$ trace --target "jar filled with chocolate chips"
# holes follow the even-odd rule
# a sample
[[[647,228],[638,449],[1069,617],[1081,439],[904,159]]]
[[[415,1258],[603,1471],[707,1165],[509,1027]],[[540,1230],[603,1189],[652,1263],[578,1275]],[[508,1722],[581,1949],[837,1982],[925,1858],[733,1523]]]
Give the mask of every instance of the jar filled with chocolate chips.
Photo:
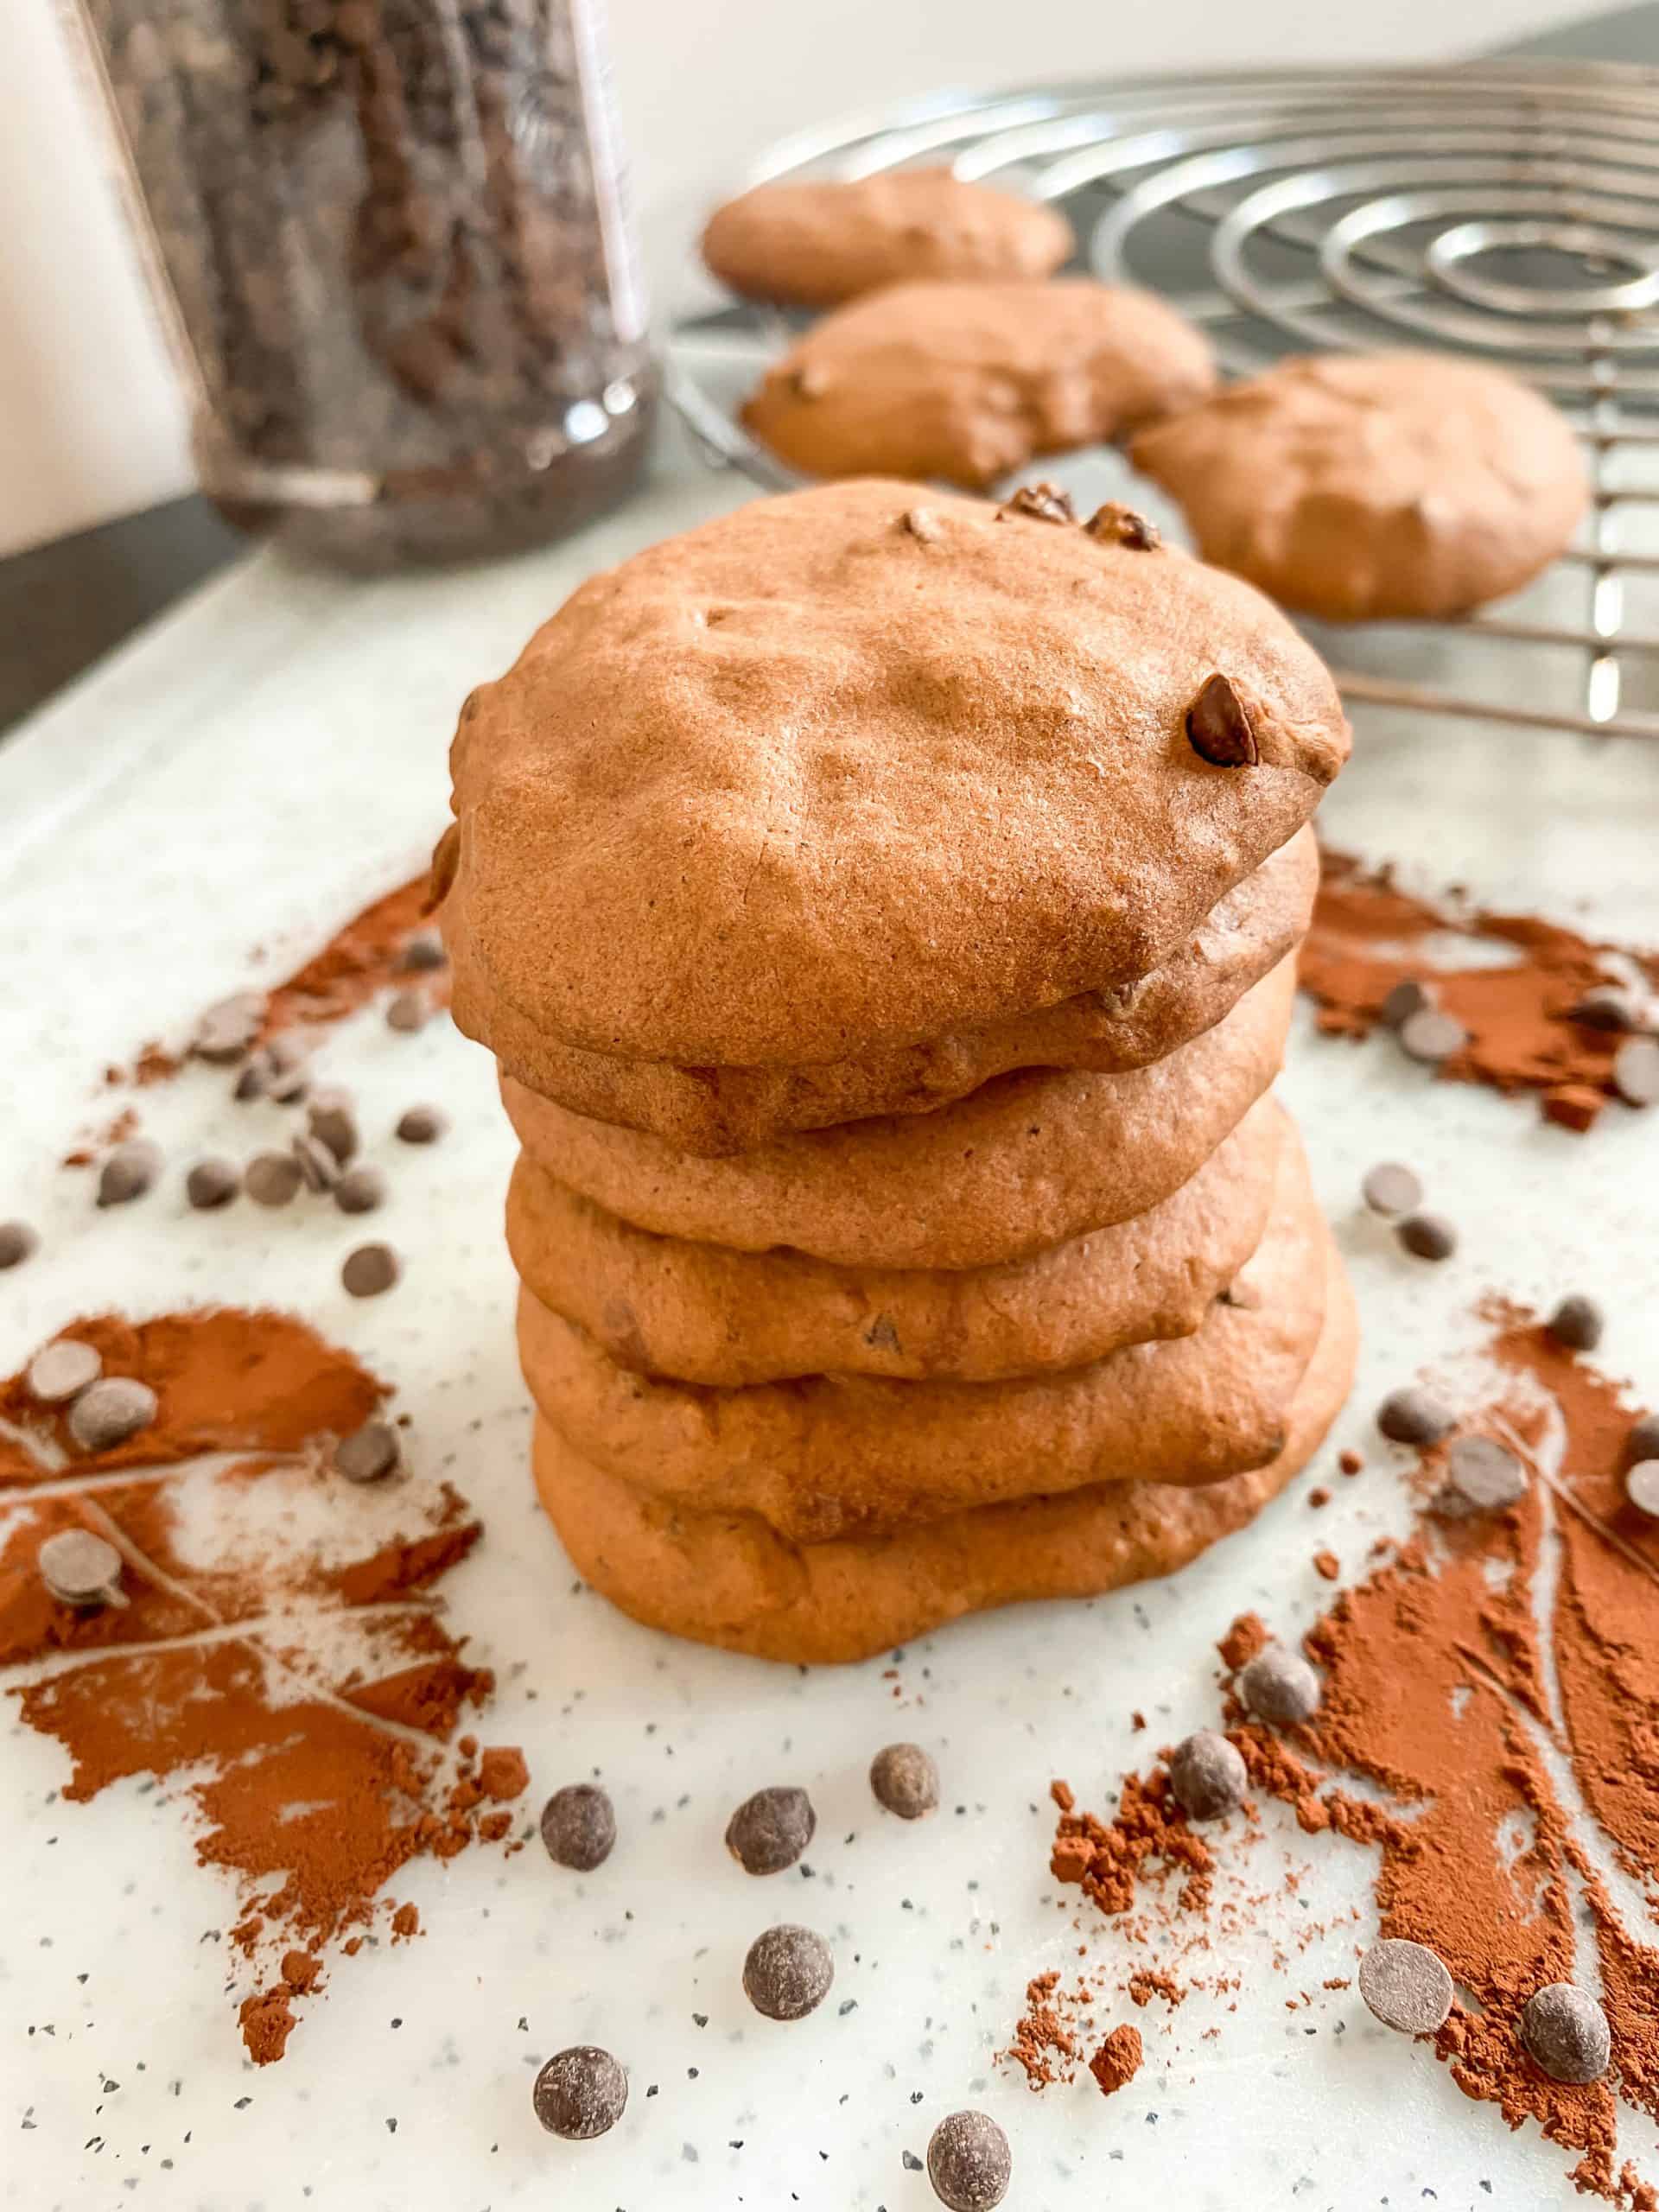
[[[641,470],[655,391],[594,0],[80,0],[138,188],[135,207],[195,399],[194,444],[204,489],[228,518],[308,557],[365,571],[485,556],[545,541],[619,501]]]

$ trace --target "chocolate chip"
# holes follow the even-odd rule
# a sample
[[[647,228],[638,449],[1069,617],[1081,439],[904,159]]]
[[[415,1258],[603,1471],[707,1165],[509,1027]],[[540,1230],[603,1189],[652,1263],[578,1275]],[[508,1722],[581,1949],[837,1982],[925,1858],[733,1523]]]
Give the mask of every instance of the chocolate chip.
[[[1249,715],[1229,678],[1217,672],[1208,677],[1185,713],[1185,729],[1192,749],[1207,762],[1224,768],[1258,764],[1260,755]]]
[[[38,1233],[29,1224],[18,1220],[10,1220],[0,1224],[0,1270],[8,1269],[22,1264],[39,1249]]]
[[[1631,1505],[1649,1519],[1659,1519],[1659,1456],[1642,1458],[1630,1467],[1625,1478],[1626,1493]]]
[[[356,1216],[373,1211],[385,1202],[387,1193],[387,1180],[382,1170],[370,1164],[361,1164],[347,1170],[337,1181],[334,1193],[335,1205],[345,1213]]]
[[[1459,1242],[1455,1227],[1443,1216],[1432,1213],[1414,1213],[1397,1224],[1395,1233],[1398,1242],[1408,1253],[1428,1262],[1440,1262],[1453,1255]]]
[[[1437,1065],[1462,1049],[1468,1043],[1468,1033],[1456,1019],[1430,1006],[1408,1015],[1399,1029],[1400,1044],[1408,1056],[1421,1063]]]
[[[303,1179],[300,1162],[291,1152],[283,1153],[266,1152],[256,1155],[248,1164],[244,1182],[248,1197],[261,1205],[274,1207],[289,1204],[298,1192]]]
[[[540,1818],[540,1834],[550,1857],[558,1865],[579,1872],[591,1872],[607,1860],[614,1846],[616,1833],[613,1807],[607,1791],[594,1783],[575,1783],[562,1788],[547,1801]]]
[[[726,1847],[748,1873],[760,1877],[787,1869],[799,1859],[816,1831],[816,1816],[806,1790],[794,1786],[772,1786],[755,1792],[732,1815],[725,1834]]]
[[[1524,1466],[1514,1454],[1492,1440],[1481,1436],[1459,1438],[1446,1452],[1446,1486],[1438,1503],[1440,1510],[1455,1516],[1500,1511],[1516,1504],[1527,1493],[1528,1478]]]
[[[1387,1217],[1408,1213],[1420,1205],[1424,1194],[1421,1179],[1408,1166],[1395,1162],[1382,1162],[1370,1168],[1363,1180],[1361,1192],[1366,1205],[1372,1211]]]
[[[396,1126],[396,1135],[400,1141],[412,1145],[425,1145],[435,1141],[444,1135],[448,1126],[447,1116],[435,1106],[422,1104],[410,1107],[400,1117]]]
[[[448,963],[448,956],[439,930],[429,926],[417,931],[406,939],[398,954],[397,963],[398,969],[404,972],[430,972],[442,969]]]
[[[1201,1821],[1219,1818],[1236,1808],[1243,1800],[1248,1782],[1247,1770],[1239,1751],[1225,1737],[1209,1730],[1198,1730],[1182,1741],[1170,1756],[1168,1769],[1173,1792],[1190,1817]]]
[[[359,1148],[359,1135],[348,1094],[336,1087],[315,1092],[307,1105],[307,1126],[311,1136],[328,1149],[338,1166],[346,1166]]]
[[[1382,1939],[1371,1945],[1362,1958],[1357,1975],[1361,1997],[1376,2018],[1391,2029],[1413,2036],[1435,2033],[1449,2017],[1454,1989],[1448,1968],[1435,1953],[1418,1942],[1400,1939]]]
[[[742,1970],[743,1988],[755,2009],[769,2018],[785,2022],[807,2016],[823,2001],[834,1980],[834,1962],[829,1946],[814,1930],[786,1923],[765,1930],[749,1948]]]
[[[340,1179],[340,1165],[332,1149],[315,1136],[302,1134],[292,1140],[291,1149],[306,1187],[314,1194],[320,1194],[333,1189]]]
[[[113,1448],[149,1426],[156,1418],[159,1404],[155,1392],[142,1382],[124,1377],[106,1377],[94,1382],[75,1399],[67,1419],[73,1440],[83,1450],[95,1452]]]
[[[913,507],[905,512],[901,518],[901,524],[908,533],[924,543],[932,543],[939,541],[943,532],[933,511],[922,507]]]
[[[221,1157],[213,1156],[196,1162],[187,1173],[186,1185],[188,1201],[193,1209],[200,1211],[217,1210],[233,1201],[241,1188],[241,1174],[233,1163]]]
[[[103,1162],[98,1184],[97,1204],[102,1208],[130,1202],[148,1193],[154,1185],[162,1166],[162,1156],[157,1147],[148,1140],[135,1139],[118,1146]]]
[[[1599,986],[1585,995],[1571,1009],[1571,1018],[1586,1027],[1606,1033],[1627,1033],[1637,1027],[1640,1012],[1632,994],[1616,985]]]
[[[1432,1446],[1445,1437],[1453,1426],[1453,1416],[1442,1402],[1420,1389],[1407,1388],[1390,1394],[1377,1410],[1376,1421],[1380,1432],[1392,1441],[1419,1446]]]
[[[1522,2015],[1521,2037],[1529,2052],[1541,2069],[1558,2082],[1579,2086],[1599,2080],[1608,2071],[1611,2053],[1611,2033],[1603,2009],[1588,1994],[1570,1983],[1557,1982],[1538,1990],[1529,2000]]]
[[[1432,986],[1421,979],[1408,976],[1395,983],[1382,1000],[1381,1009],[1382,1020],[1390,1027],[1398,1030],[1414,1014],[1436,1010],[1437,1000]]]
[[[1005,2132],[988,2115],[970,2109],[948,2114],[935,2128],[929,2143],[926,2164],[928,2177],[937,2196],[950,2212],[990,2212],[1004,2200],[1011,2176],[1011,2152]]]
[[[231,1094],[237,1103],[249,1103],[266,1096],[270,1073],[268,1063],[262,1057],[254,1056],[239,1071]]]
[[[1117,543],[1131,550],[1158,550],[1162,544],[1161,534],[1152,520],[1125,505],[1109,501],[1099,507],[1084,526],[1088,535],[1097,539]]]
[[[260,993],[237,993],[211,1006],[200,1015],[189,1048],[195,1056],[213,1064],[229,1064],[242,1058],[254,1042],[264,1014],[265,1001]]]
[[[1647,1107],[1659,1101],[1659,1044],[1648,1037],[1627,1039],[1615,1055],[1611,1073],[1614,1086],[1621,1099],[1633,1107]]]
[[[69,1528],[49,1536],[41,1543],[36,1554],[38,1572],[49,1594],[59,1602],[80,1608],[106,1604],[118,1595],[122,1568],[121,1556],[115,1546],[89,1529]]]
[[[67,1403],[99,1378],[102,1370],[102,1357],[92,1346],[74,1339],[60,1339],[43,1348],[30,1362],[25,1376],[29,1393],[38,1404],[51,1405]]]
[[[306,1049],[298,1038],[289,1033],[270,1039],[264,1049],[265,1094],[278,1103],[294,1103],[305,1097],[309,1086],[309,1074]]]
[[[533,2091],[534,2109],[543,2128],[565,2140],[588,2141],[607,2133],[621,2118],[627,2102],[628,2087],[625,2069],[611,2054],[595,2046],[575,2046],[561,2051],[545,2063],[537,2075]]]
[[[1238,1679],[1238,1689],[1247,1707],[1258,1717],[1274,1725],[1287,1726],[1305,1723],[1318,1710],[1321,1694],[1320,1678],[1304,1656],[1279,1644],[1270,1644],[1255,1656],[1243,1669]]]
[[[1548,1334],[1565,1348],[1588,1353],[1597,1348],[1604,1334],[1605,1319],[1601,1308],[1589,1297],[1575,1293],[1562,1299],[1544,1325]]]
[[[870,1785],[876,1800],[887,1810],[907,1821],[921,1817],[936,1808],[939,1801],[939,1779],[935,1762],[925,1750],[914,1744],[900,1743],[888,1745],[877,1753],[869,1770]]]
[[[391,1247],[378,1241],[355,1248],[346,1257],[341,1268],[341,1281],[347,1293],[355,1297],[366,1297],[380,1294],[396,1284],[401,1275],[401,1262]]]
[[[397,1430],[391,1425],[372,1420],[337,1442],[333,1456],[334,1469],[347,1480],[361,1484],[378,1481],[396,1471],[401,1461],[401,1446]]]
[[[396,993],[388,1004],[385,1017],[387,1027],[401,1033],[416,1033],[424,1027],[429,1016],[429,1009],[426,1001],[417,990],[407,989]]]
[[[1046,480],[1033,485],[1020,486],[997,511],[997,519],[1020,515],[1055,523],[1072,524],[1077,520],[1070,495],[1062,486]]]
[[[1627,1465],[1641,1460],[1659,1458],[1659,1414],[1647,1414],[1634,1422],[1626,1434],[1624,1458]]]

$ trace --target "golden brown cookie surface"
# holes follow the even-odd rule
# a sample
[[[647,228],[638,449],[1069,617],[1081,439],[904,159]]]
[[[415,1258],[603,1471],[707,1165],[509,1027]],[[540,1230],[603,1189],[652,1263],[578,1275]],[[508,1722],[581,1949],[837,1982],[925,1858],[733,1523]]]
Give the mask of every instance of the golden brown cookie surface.
[[[812,308],[829,308],[882,286],[912,279],[1035,279],[1048,276],[1069,257],[1075,245],[1070,226],[1059,212],[1018,194],[957,178],[946,168],[896,170],[856,180],[822,178],[759,185],[715,210],[702,235],[702,255],[707,266],[733,290],[749,299]]]
[[[1214,390],[1215,372],[1208,340],[1154,295],[1077,278],[1045,283],[914,283],[893,286],[849,304],[814,324],[768,372],[741,411],[744,426],[782,460],[808,475],[826,478],[878,474],[982,489],[1037,458],[1115,439],[1151,420],[1192,405]]]
[[[1577,441],[1566,420],[1539,392],[1495,368],[1439,355],[1401,353],[1295,357],[1141,435],[1133,446],[1133,461],[1181,503],[1205,559],[1249,579],[1285,605],[1332,620],[1454,616],[1519,588],[1567,547],[1587,505],[1588,485]]]
[[[1040,1012],[852,1058],[802,1066],[691,1067],[588,1052],[539,1033],[499,1001],[475,1013],[470,965],[459,950],[452,970],[455,1019],[470,1033],[486,1026],[500,1065],[525,1086],[582,1116],[656,1134],[685,1150],[715,1156],[766,1144],[779,1135],[880,1116],[933,1111],[1013,1068],[1078,1067],[1111,1072],[1146,1065],[1211,1027],[1306,934],[1319,881],[1318,843],[1310,824],[1225,895],[1169,961],[1134,983],[1080,995]]]
[[[583,1460],[543,1419],[536,1422],[533,1460],[540,1497],[579,1573],[611,1601],[644,1624],[731,1649],[792,1663],[843,1663],[874,1656],[972,1611],[1031,1599],[1088,1597],[1176,1570],[1217,1540],[1242,1528],[1307,1464],[1345,1398],[1352,1378],[1358,1332],[1351,1290],[1326,1236],[1327,1305],[1319,1344],[1287,1414],[1285,1448],[1268,1466],[1200,1489],[1126,1482],[977,1509],[881,1537],[801,1547],[789,1543],[755,1515],[700,1515],[650,1496]]]
[[[603,1353],[625,1369],[727,1388],[805,1375],[837,1373],[978,1381],[1082,1366],[1131,1343],[1191,1335],[1262,1241],[1286,1116],[1270,1097],[1259,1103],[1187,1183],[1149,1211],[1008,1266],[957,1271],[841,1268],[793,1249],[747,1254],[638,1230],[562,1185],[521,1154],[508,1192],[508,1244],[521,1280],[544,1306],[579,1326]]]
[[[589,580],[537,634],[510,675],[472,695],[451,751],[457,824],[441,924],[470,976],[469,1024],[489,1044],[492,1007],[588,1051],[694,1065],[831,1061],[1033,1011],[1141,976],[1172,956],[1222,897],[1300,828],[1346,755],[1349,732],[1328,674],[1286,621],[1249,587],[1185,558],[944,494],[928,499],[922,537],[906,487],[861,482],[755,502]],[[1217,670],[1229,677],[1255,731],[1255,765],[1213,766],[1187,737],[1188,709]]]
[[[725,1390],[645,1376],[618,1366],[592,1340],[524,1294],[519,1301],[518,1342],[524,1377],[538,1408],[581,1454],[606,1471],[696,1511],[753,1511],[792,1541],[810,1544],[1042,1491],[1057,1492],[1116,1479],[1206,1484],[1266,1463],[1282,1448],[1287,1414],[1319,1337],[1325,1306],[1324,1228],[1298,1141],[1287,1131],[1279,1160],[1273,1208],[1262,1243],[1195,1334],[1172,1341],[1134,1344],[1085,1367],[999,1382],[897,1381],[862,1376],[811,1376]]]

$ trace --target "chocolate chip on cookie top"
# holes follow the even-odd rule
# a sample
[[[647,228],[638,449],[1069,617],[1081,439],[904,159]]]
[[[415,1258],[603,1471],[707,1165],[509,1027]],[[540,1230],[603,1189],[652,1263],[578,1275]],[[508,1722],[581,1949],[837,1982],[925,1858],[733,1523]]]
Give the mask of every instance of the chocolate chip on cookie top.
[[[1188,559],[933,492],[919,532],[911,487],[871,480],[756,501],[590,579],[537,633],[509,674],[475,692],[450,754],[460,833],[445,848],[443,925],[454,957],[457,1020],[486,1044],[516,1023],[595,1052],[695,1065],[802,1064],[925,1039],[1136,980],[1171,956],[1217,902],[1300,830],[1345,758],[1349,733],[1330,677],[1293,627],[1252,588]],[[1185,718],[1216,674],[1224,673],[1258,754],[1248,772],[1217,774],[1194,753]]]

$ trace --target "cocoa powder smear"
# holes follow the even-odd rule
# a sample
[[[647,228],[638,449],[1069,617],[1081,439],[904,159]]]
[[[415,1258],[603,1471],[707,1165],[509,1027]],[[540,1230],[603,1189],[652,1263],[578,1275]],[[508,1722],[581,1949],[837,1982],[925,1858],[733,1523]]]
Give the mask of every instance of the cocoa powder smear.
[[[1332,1830],[1379,1851],[1374,1894],[1382,1934],[1425,1943],[1446,1963],[1460,1996],[1434,2045],[1466,2096],[1495,2104],[1512,2127],[1529,2121],[1578,2156],[1570,2176],[1579,2188],[1637,2212],[1655,2212],[1659,2196],[1618,2152],[1619,2106],[1659,2121],[1659,1949],[1649,1940],[1659,1903],[1659,1530],[1627,1504],[1622,1483],[1634,1409],[1613,1382],[1518,1311],[1494,1303],[1488,1309],[1495,1388],[1459,1432],[1502,1434],[1527,1458],[1534,1479],[1519,1507],[1484,1519],[1445,1522],[1427,1510],[1446,1446],[1425,1453],[1414,1473],[1425,1506],[1417,1533],[1331,1605],[1304,1641],[1325,1681],[1320,1712],[1306,1728],[1280,1737],[1249,1721],[1230,1686],[1221,1717],[1259,1796],[1283,1799],[1309,1834]],[[1144,1940],[1154,1897],[1169,1923],[1213,1919],[1213,1882],[1240,1840],[1238,1821],[1201,1833],[1185,1825],[1161,1771],[1126,1777],[1113,1815],[1081,1812],[1063,1783],[1051,1871],[1116,1921],[1130,1942]],[[1525,2056],[1516,2030],[1525,2000],[1544,1983],[1574,1979],[1575,1922],[1593,1941],[1614,2053],[1609,2078],[1582,2087],[1549,2080]],[[1234,1622],[1217,1645],[1230,1682],[1269,1632],[1254,1614]],[[1325,1989],[1343,1989],[1351,1971],[1352,1936],[1345,1936]],[[1052,1982],[1042,1990],[1043,2010],[1058,2019],[1065,2000]],[[1357,1776],[1382,1794],[1361,1799],[1341,1782]]]
[[[453,1487],[410,1477],[365,1491],[328,1471],[327,1445],[378,1410],[385,1390],[359,1363],[293,1316],[219,1308],[130,1323],[106,1315],[71,1325],[60,1334],[95,1345],[107,1371],[146,1381],[160,1399],[156,1423],[114,1451],[69,1455],[62,1419],[32,1405],[19,1374],[0,1384],[0,1478],[12,1495],[0,1567],[0,1666],[27,1725],[60,1743],[71,1765],[64,1798],[82,1802],[138,1776],[171,1785],[195,1825],[199,1860],[223,1871],[236,1896],[231,1980],[246,2050],[258,2063],[281,2057],[298,2003],[323,1986],[331,1949],[350,1955],[380,1918],[397,1934],[417,1930],[416,1909],[385,1894],[410,1861],[506,1838],[528,1777],[516,1747],[448,1746],[463,1715],[486,1704],[493,1684],[442,1618],[435,1587],[477,1542],[480,1528]],[[123,1553],[124,1605],[82,1614],[50,1599],[35,1565],[42,1540],[78,1525],[107,1537]]]

